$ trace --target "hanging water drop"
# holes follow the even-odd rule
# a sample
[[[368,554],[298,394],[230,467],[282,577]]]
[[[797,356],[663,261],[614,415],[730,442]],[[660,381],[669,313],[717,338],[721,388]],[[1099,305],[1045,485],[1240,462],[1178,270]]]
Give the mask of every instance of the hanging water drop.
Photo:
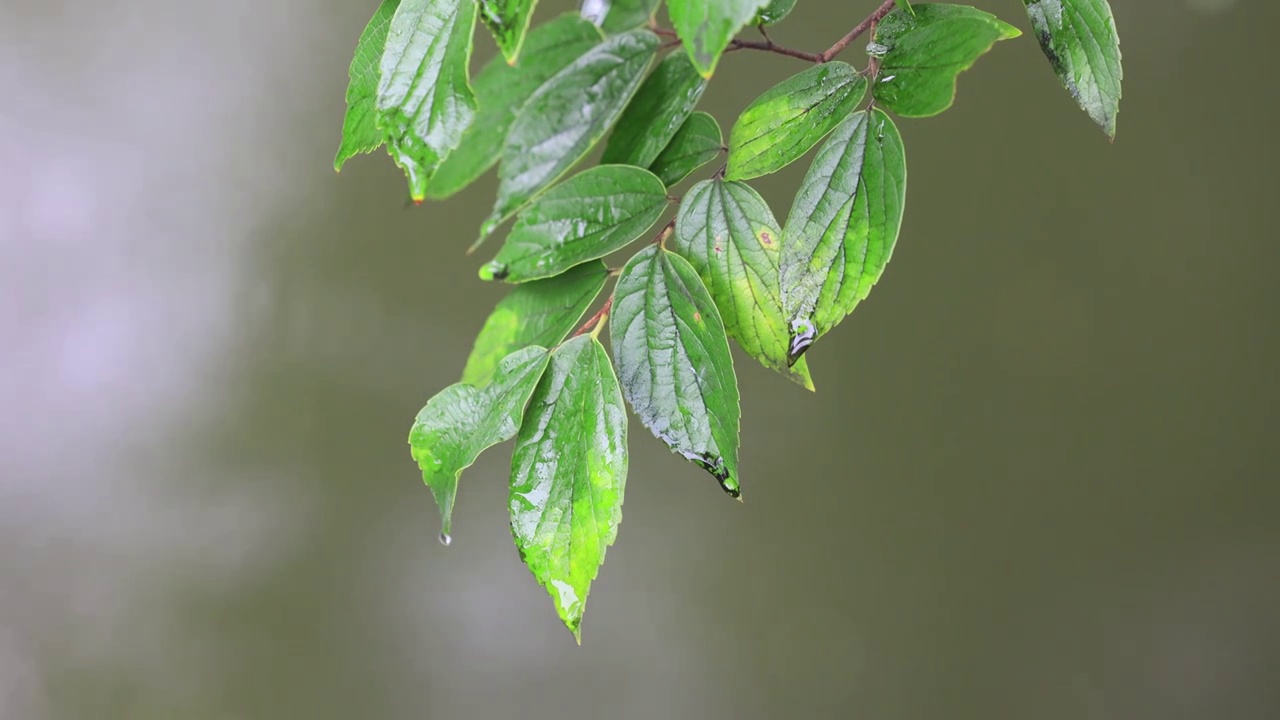
[[[439,541],[443,546],[448,547],[451,545],[452,539],[450,535],[442,531],[439,536]]]

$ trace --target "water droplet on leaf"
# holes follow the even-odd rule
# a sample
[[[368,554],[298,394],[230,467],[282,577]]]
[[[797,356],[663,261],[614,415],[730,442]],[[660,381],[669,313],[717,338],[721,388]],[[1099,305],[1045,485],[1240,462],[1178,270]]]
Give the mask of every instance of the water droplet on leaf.
[[[439,540],[442,545],[446,547],[451,546],[452,539],[450,535],[446,533],[441,532],[439,536]]]

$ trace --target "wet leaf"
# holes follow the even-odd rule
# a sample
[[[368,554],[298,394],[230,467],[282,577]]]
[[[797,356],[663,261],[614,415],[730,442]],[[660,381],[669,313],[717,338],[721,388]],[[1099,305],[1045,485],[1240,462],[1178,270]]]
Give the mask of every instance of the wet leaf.
[[[789,355],[793,360],[852,311],[878,281],[891,256],[898,234],[904,207],[906,183],[905,157],[899,132],[887,115],[878,110],[857,112],[838,128],[820,149],[796,197],[784,229],[780,265],[782,303],[791,338]]]
[[[967,6],[943,4],[921,4],[913,6],[914,14],[895,9],[878,24],[872,47],[883,55],[873,93],[876,102],[903,117],[923,117],[935,115],[949,108],[954,101],[958,74],[969,68],[998,41],[1014,38],[1021,34],[1019,30],[988,13]]]
[[[711,78],[722,54],[734,37],[755,17],[757,12],[769,0],[667,0],[668,12],[673,26],[694,64],[704,77]]]
[[[698,169],[715,159],[722,150],[723,140],[719,126],[713,117],[706,113],[695,112],[687,119],[667,146],[651,164],[650,169],[669,188],[678,184]]]
[[[603,165],[583,171],[547,192],[522,212],[496,257],[480,271],[482,279],[518,283],[557,275],[579,264],[604,257],[634,241],[652,227],[665,210],[668,203],[665,186],[655,175],[645,169],[624,165]]]
[[[500,185],[494,210],[482,229],[481,236],[486,237],[502,222],[525,205],[582,159],[612,126],[637,90],[658,47],[658,37],[647,30],[635,30],[608,38],[588,51],[541,86],[520,109],[507,135],[500,172]]]
[[[548,363],[549,353],[542,347],[528,347],[506,356],[497,366],[492,383],[480,389],[461,383],[450,386],[432,398],[419,413],[409,436],[412,456],[421,469],[424,481],[435,497],[442,516],[442,537],[447,537],[451,530],[451,519],[459,478],[463,470],[472,465],[483,450],[514,437],[520,426],[525,407]]]
[[[461,144],[446,159],[428,185],[427,196],[438,199],[451,196],[471,184],[498,161],[509,129],[519,109],[542,84],[603,39],[598,29],[575,14],[564,14],[529,31],[516,66],[509,66],[500,58],[491,59],[474,79],[474,90],[478,107],[475,121],[462,137]]]
[[[336,156],[334,165],[335,171],[340,171],[345,162],[357,154],[372,152],[383,144],[384,138],[376,123],[376,98],[379,79],[379,65],[392,17],[399,4],[399,0],[384,0],[360,36],[349,71],[350,80],[346,94],[347,109],[344,119],[341,144]]]
[[[653,16],[661,0],[583,0],[581,10],[582,16],[595,24],[608,34],[614,34],[645,26]]]
[[[676,250],[698,271],[719,310],[727,333],[752,357],[765,366],[783,373],[809,390],[814,389],[805,360],[801,358],[791,367],[788,361],[789,332],[782,310],[778,267],[782,233],[776,220],[764,200],[754,189],[740,182],[709,180],[697,184],[686,194],[681,207],[672,241]]]
[[[909,0],[895,0],[895,4],[897,8],[914,16],[914,11]]]
[[[696,106],[706,88],[706,81],[683,54],[674,53],[669,55],[654,69],[625,110],[611,136],[600,162],[648,167],[669,143]]]
[[[503,56],[509,64],[514,64],[521,50],[537,0],[475,0],[481,21],[490,31]]]
[[[613,312],[610,321],[611,342],[624,394],[642,423],[673,450],[711,473],[733,498],[740,495],[737,461],[739,438],[739,395],[727,337],[716,305],[696,271],[684,258],[653,244],[633,257],[625,266],[615,289]]]
[[[402,0],[391,21],[379,66],[380,77],[377,94],[377,124],[384,134],[390,155],[405,172],[409,182],[411,198],[419,202],[425,198],[427,184],[442,160],[457,146],[475,114],[475,100],[468,82],[468,71],[475,20],[475,3],[471,0]]]
[[[1044,52],[1063,85],[1086,113],[1114,140],[1123,76],[1118,35],[1108,0],[1023,0],[1034,30]]]
[[[789,15],[796,5],[797,0],[772,0],[758,11],[753,24],[760,25],[772,25],[782,21],[785,17]]]
[[[866,92],[867,81],[845,62],[833,62],[814,66],[778,84],[760,96],[741,114],[731,131],[726,179],[744,180],[772,173],[799,159],[854,111]]]
[[[560,618],[580,642],[580,627],[590,586],[604,560],[607,547],[614,543],[621,516],[627,470],[627,420],[617,380],[603,346],[593,336],[585,335],[570,340],[552,353],[550,365],[531,399],[513,453],[509,505],[513,537],[523,560],[552,598]]]
[[[602,262],[579,265],[557,277],[521,284],[497,304],[477,338],[464,370],[462,382],[477,386],[487,385],[500,359],[520,348],[533,345],[555,347],[576,328],[605,285],[608,270]]]

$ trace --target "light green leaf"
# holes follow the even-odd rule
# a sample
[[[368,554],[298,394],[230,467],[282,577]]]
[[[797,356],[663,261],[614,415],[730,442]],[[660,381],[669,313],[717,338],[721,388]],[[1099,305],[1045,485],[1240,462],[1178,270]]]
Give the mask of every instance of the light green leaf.
[[[667,0],[668,12],[673,26],[694,64],[703,76],[711,78],[720,57],[731,41],[755,16],[757,12],[769,0]]]
[[[442,540],[447,542],[458,481],[463,470],[472,465],[483,450],[514,437],[520,426],[525,407],[548,363],[550,353],[542,347],[528,347],[506,356],[498,365],[492,383],[481,389],[461,383],[450,386],[431,399],[418,415],[409,437],[412,455],[422,471],[424,481],[435,497],[442,516]]]
[[[536,5],[538,0],[475,0],[479,13],[479,18],[490,31],[508,64],[514,64],[521,50]]]
[[[587,52],[542,85],[521,108],[507,135],[500,172],[500,185],[494,209],[481,231],[481,238],[487,237],[499,225],[558,179],[589,152],[616,121],[640,85],[659,44],[657,36],[646,30],[635,30],[608,38]]]
[[[583,171],[549,191],[522,212],[496,257],[481,269],[480,278],[518,283],[557,275],[579,264],[604,257],[637,239],[657,221],[668,204],[665,186],[655,175],[645,169],[623,165],[602,165]]]
[[[785,17],[789,15],[796,5],[797,0],[772,0],[758,11],[753,24],[760,25],[772,25],[782,21]]]
[[[583,0],[581,7],[581,16],[595,24],[608,34],[623,32],[643,26],[651,20],[661,0]]]
[[[888,116],[879,110],[857,112],[838,128],[820,149],[796,197],[784,229],[780,265],[782,303],[791,336],[789,357],[794,361],[819,337],[827,333],[865,299],[889,262],[898,234],[904,207],[906,184],[905,156],[900,134]]]
[[[625,267],[615,288],[613,312],[610,321],[610,338],[624,394],[643,424],[677,453],[711,473],[731,496],[740,497],[737,457],[740,417],[738,388],[727,338],[716,304],[693,267],[682,257],[653,244],[633,257]]]
[[[720,128],[713,117],[704,112],[695,112],[684,123],[671,141],[650,166],[650,170],[669,188],[678,184],[698,169],[715,159],[723,149],[723,140]]]
[[[1119,40],[1113,16],[1107,0],[1023,0],[1033,27],[1042,48],[1063,85],[1086,113],[1114,140],[1123,76]]]
[[[498,161],[507,133],[519,109],[542,84],[603,39],[598,29],[575,14],[564,14],[529,31],[516,66],[509,66],[500,58],[491,59],[474,79],[474,89],[478,107],[475,121],[463,136],[461,143],[445,160],[427,187],[427,197],[438,199],[451,196],[471,184]]]
[[[895,0],[895,4],[897,8],[914,16],[914,11],[909,0]]]
[[[706,88],[706,81],[691,64],[685,55],[673,53],[667,56],[648,77],[622,115],[611,136],[600,162],[648,167],[669,143],[696,106]]]
[[[873,95],[877,103],[903,117],[924,117],[938,114],[950,107],[954,101],[958,74],[969,68],[998,41],[1019,37],[1021,31],[990,14],[967,6],[943,4],[918,4],[913,6],[914,14],[895,9],[879,23],[870,49],[882,57]]]
[[[392,18],[380,64],[380,76],[377,95],[377,124],[384,134],[390,155],[408,176],[411,197],[418,203],[425,198],[427,184],[442,160],[457,146],[475,114],[475,100],[468,83],[468,71],[476,13],[474,0],[403,0]]]
[[[767,367],[783,373],[809,390],[814,389],[804,357],[789,367],[788,356],[789,334],[782,310],[778,268],[782,233],[774,216],[762,197],[752,188],[742,183],[708,180],[697,184],[687,193],[682,203],[673,238],[674,247],[698,272],[719,309],[727,333],[751,356]]]
[[[357,154],[371,152],[381,146],[385,140],[378,129],[375,116],[380,60],[392,17],[399,4],[399,0],[384,0],[361,34],[349,71],[350,80],[346,94],[347,109],[344,119],[341,144],[336,156],[334,165],[335,171],[340,171],[345,162]]]
[[[590,586],[604,560],[607,547],[614,543],[621,516],[627,470],[627,419],[617,381],[603,346],[591,335],[571,339],[551,354],[551,363],[531,399],[513,453],[509,505],[514,540],[524,562],[552,598],[560,618],[581,643],[580,627]]]
[[[557,277],[521,284],[496,305],[477,338],[464,370],[462,382],[477,386],[487,385],[500,359],[520,348],[533,345],[554,347],[573,331],[605,285],[608,270],[602,262],[581,264]]]
[[[814,66],[778,84],[757,98],[739,117],[731,131],[726,179],[743,180],[773,173],[800,158],[853,112],[866,93],[867,80],[844,62],[832,62]]]

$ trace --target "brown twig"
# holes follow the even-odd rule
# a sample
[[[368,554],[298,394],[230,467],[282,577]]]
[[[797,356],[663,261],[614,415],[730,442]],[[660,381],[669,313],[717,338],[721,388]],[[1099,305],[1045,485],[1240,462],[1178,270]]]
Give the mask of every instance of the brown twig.
[[[877,23],[894,9],[896,0],[885,0],[875,11],[851,30],[843,37],[820,55],[820,62],[829,62],[838,55],[856,39],[868,31],[873,29]]]
[[[614,294],[610,294],[603,306],[576,331],[571,337],[575,338],[593,332],[607,318],[611,310],[614,298]]]

